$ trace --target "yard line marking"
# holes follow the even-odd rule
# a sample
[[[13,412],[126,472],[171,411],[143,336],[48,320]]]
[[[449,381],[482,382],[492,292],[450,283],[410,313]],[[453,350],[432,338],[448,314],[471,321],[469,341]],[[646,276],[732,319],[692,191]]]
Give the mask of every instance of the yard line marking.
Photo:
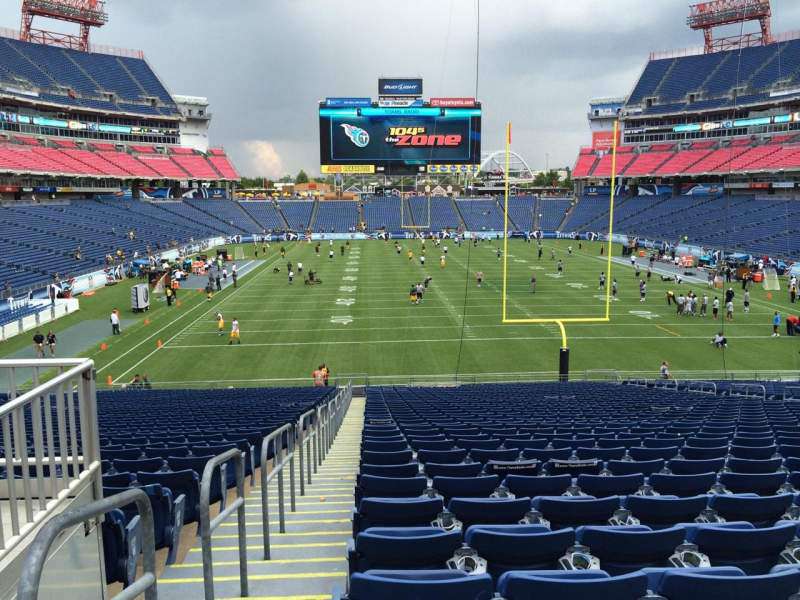
[[[677,337],[681,337],[681,334],[678,333],[671,330],[666,327],[660,325],[656,325],[656,329],[657,328],[669,334]]]
[[[197,344],[191,345],[176,345],[164,346],[162,350],[197,348],[224,348],[231,349],[236,348],[261,347],[306,346],[324,344],[332,345],[379,344],[426,343],[456,343],[461,342],[461,338],[442,339],[438,338],[426,339],[404,338],[389,340],[330,341],[292,342],[257,343],[244,343],[240,345]],[[661,336],[570,336],[570,339],[577,340],[605,342],[609,340],[657,340],[674,339]],[[519,337],[464,338],[469,342],[489,342],[498,341],[509,342],[543,340],[554,341],[552,336],[526,336]],[[736,336],[736,340],[747,339],[768,339],[769,335],[761,335],[757,336]],[[707,339],[708,335],[703,336],[681,336],[681,340],[702,339]],[[776,338],[777,343],[789,338]]]

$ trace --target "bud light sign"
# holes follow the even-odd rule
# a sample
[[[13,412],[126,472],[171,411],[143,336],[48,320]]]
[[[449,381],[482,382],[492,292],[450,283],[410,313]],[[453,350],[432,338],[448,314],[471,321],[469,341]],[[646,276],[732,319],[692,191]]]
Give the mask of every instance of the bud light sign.
[[[422,96],[423,88],[421,78],[381,78],[379,81],[379,96]]]

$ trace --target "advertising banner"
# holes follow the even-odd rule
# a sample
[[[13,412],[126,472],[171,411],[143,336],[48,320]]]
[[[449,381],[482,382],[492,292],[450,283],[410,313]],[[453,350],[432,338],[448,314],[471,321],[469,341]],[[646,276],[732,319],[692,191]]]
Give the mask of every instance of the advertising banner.
[[[423,90],[423,80],[420,78],[379,78],[379,96],[422,96]]]

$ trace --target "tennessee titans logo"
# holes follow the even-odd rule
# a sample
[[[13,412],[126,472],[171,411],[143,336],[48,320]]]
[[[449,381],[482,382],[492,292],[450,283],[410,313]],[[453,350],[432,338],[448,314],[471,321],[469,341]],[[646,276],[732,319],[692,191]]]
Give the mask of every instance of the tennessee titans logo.
[[[368,132],[358,127],[348,124],[340,124],[344,129],[346,134],[355,145],[360,148],[364,148],[369,144],[370,138]]]

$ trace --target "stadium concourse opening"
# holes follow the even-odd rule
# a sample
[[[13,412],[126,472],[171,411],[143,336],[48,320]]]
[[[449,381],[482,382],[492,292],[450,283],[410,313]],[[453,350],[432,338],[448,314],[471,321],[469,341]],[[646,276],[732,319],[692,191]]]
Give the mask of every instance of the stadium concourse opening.
[[[789,29],[794,17],[776,0],[715,0],[690,6],[686,26],[704,34],[701,49],[658,52],[646,45],[670,26],[652,5],[641,19],[633,1],[604,26],[602,12],[568,20],[552,7],[515,3],[488,13],[480,2],[428,4],[423,18],[385,20],[397,3],[377,0],[371,12],[348,11],[348,36],[336,36],[342,21],[301,2],[225,6],[225,14],[197,10],[179,41],[169,20],[125,12],[121,3],[98,0],[21,0],[21,30],[0,33],[0,598],[260,598],[270,600],[521,600],[553,598],[790,600],[800,594],[800,340],[798,210],[800,199],[800,37],[774,29],[773,16]],[[614,28],[627,40],[624,53],[599,37],[577,71],[571,66],[581,53],[575,22]],[[585,72],[599,72],[629,94],[589,100],[588,132],[574,90],[594,82]],[[110,20],[135,33],[147,52],[94,45]],[[532,72],[514,59],[545,53],[552,59]],[[590,141],[568,167],[582,131]],[[377,93],[364,86],[378,63]],[[426,40],[398,48],[391,39]],[[319,97],[320,88],[353,95]]]

